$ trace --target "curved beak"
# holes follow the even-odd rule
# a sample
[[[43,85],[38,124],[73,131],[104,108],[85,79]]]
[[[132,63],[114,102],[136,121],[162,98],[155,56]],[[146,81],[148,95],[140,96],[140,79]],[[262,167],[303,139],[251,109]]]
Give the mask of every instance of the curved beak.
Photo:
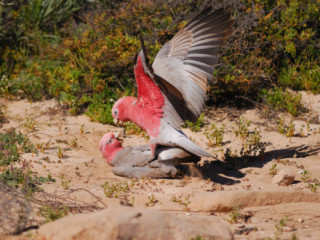
[[[120,119],[115,118],[113,120],[116,126],[117,124],[118,126],[119,120]]]
[[[121,133],[119,132],[114,132],[114,135],[117,140],[122,143],[124,142],[124,140],[120,138]],[[121,122],[120,120],[119,122]]]

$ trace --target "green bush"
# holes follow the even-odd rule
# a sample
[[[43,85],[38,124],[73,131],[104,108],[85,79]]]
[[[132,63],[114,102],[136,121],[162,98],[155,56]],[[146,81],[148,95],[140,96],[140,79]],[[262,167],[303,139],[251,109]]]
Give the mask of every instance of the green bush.
[[[275,88],[270,90],[264,89],[260,90],[260,95],[264,102],[265,102],[270,105],[275,109],[277,110],[281,110],[289,112],[291,115],[296,116],[300,113],[303,112],[304,109],[300,101],[301,101],[301,95],[299,94],[292,93],[287,90],[284,90],[278,87]]]
[[[22,134],[20,133],[16,133],[15,129],[11,129],[10,131],[4,133],[0,133],[0,166],[4,166],[9,165],[20,160],[20,153],[25,153],[36,152],[35,146]]]
[[[3,13],[0,20],[0,41],[4,41],[0,48],[3,53],[0,57],[0,95],[8,97],[20,96],[35,100],[54,97],[70,109],[72,114],[86,113],[92,120],[108,123],[113,123],[110,110],[114,101],[124,95],[135,95],[134,87],[133,58],[140,48],[139,33],[144,36],[151,62],[163,43],[171,39],[178,30],[194,15],[210,4],[216,9],[222,7],[232,11],[235,19],[234,31],[222,49],[220,60],[213,75],[215,81],[209,85],[209,104],[225,105],[232,101],[238,105],[246,103],[246,99],[259,100],[259,89],[273,89],[274,85],[319,93],[319,64],[320,6],[319,1],[294,1],[241,0],[227,1],[219,0],[212,3],[195,0],[164,1],[160,0],[152,1],[129,0],[125,1],[102,0],[98,1],[81,0],[73,1],[66,0],[52,1],[29,0],[7,1],[0,0],[0,9]]]
[[[243,102],[241,96],[256,100],[258,99],[259,89],[264,88],[273,88],[274,84],[285,87],[289,87],[298,90],[309,90],[319,94],[319,65],[320,47],[318,43],[320,32],[320,5],[319,1],[302,1],[294,0],[290,1],[242,0],[237,5],[235,0],[233,6],[235,21],[235,28],[233,33],[225,45],[220,62],[214,74],[217,83],[210,86],[210,99],[217,103],[227,102],[234,99],[237,105]]]

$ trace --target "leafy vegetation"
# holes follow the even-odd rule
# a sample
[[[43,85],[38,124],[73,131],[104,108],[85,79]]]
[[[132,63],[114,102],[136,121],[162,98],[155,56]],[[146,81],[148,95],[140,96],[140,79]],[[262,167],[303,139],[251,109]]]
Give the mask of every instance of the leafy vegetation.
[[[8,1],[0,0],[0,52],[0,95],[8,98],[21,97],[37,100],[56,97],[61,103],[69,108],[72,114],[86,113],[92,120],[112,124],[111,108],[115,100],[122,96],[135,94],[133,75],[133,58],[140,48],[139,36],[140,32],[145,39],[151,62],[162,45],[169,40],[189,19],[208,5],[198,0],[185,0],[165,2],[159,0],[153,1],[140,1],[136,0],[118,1],[61,0],[55,1],[26,0]],[[243,0],[225,1],[219,0],[212,3],[214,9],[222,7],[232,11],[235,20],[234,31],[222,49],[220,61],[214,73],[214,82],[209,87],[209,104],[227,104],[231,101],[240,106],[247,103],[247,99],[265,102],[275,108],[284,110],[295,116],[301,112],[300,95],[293,95],[284,89],[288,87],[297,90],[307,90],[319,94],[320,86],[319,50],[320,6],[319,1],[289,1]],[[191,126],[196,132],[201,126],[201,121]]]
[[[224,130],[224,126],[222,125],[219,129],[215,124],[211,124],[211,126],[205,127],[204,135],[205,133],[205,135],[209,141],[208,145],[211,147],[221,146],[221,145],[223,141]]]
[[[106,196],[106,197],[111,198],[122,198],[126,197],[130,189],[127,183],[126,182],[115,184],[111,184],[111,186],[107,180],[103,186],[102,184],[102,187]]]
[[[0,133],[0,166],[4,166],[9,165],[20,160],[20,155],[21,153],[25,153],[36,152],[36,148],[35,147],[22,133],[18,133],[13,129],[12,129],[7,132],[3,133]]]
[[[304,110],[302,105],[300,101],[301,101],[301,95],[299,94],[292,93],[287,90],[284,90],[278,87],[276,87],[276,88],[268,90],[264,89],[260,91],[261,97],[262,97],[264,102],[265,102],[277,110],[281,110],[289,112],[292,116],[296,116]]]
[[[11,166],[4,171],[0,174],[0,181],[9,186],[17,188],[21,188],[24,192],[30,194],[37,191],[41,191],[42,189],[38,186],[43,183],[50,182],[55,182],[55,181],[49,173],[47,177],[40,177],[30,170],[30,168],[26,162],[22,162],[22,163],[20,167]]]
[[[241,149],[238,156],[237,150],[233,152],[228,148],[227,148],[224,155],[225,161],[232,165],[235,168],[241,168],[247,166],[249,161],[258,158],[263,158],[266,142],[261,141],[261,137],[260,130],[256,128],[251,132],[249,129],[251,125],[250,121],[249,121],[244,118],[240,118],[235,128],[233,128],[235,136],[241,139]]]
[[[70,208],[68,207],[53,207],[49,205],[45,206],[42,206],[39,210],[39,214],[43,217],[45,218],[45,222],[49,222],[54,221],[63,217],[67,216],[70,212]]]
[[[188,121],[185,122],[184,127],[186,127],[190,129],[190,130],[194,132],[198,132],[202,130],[201,129],[205,126],[205,121],[204,114],[201,114],[196,122],[192,122]]]
[[[240,212],[241,208],[241,204],[237,204],[239,205],[236,205],[232,207],[232,211],[229,213],[229,217],[228,221],[232,224],[237,223],[238,221],[242,216],[242,214]]]

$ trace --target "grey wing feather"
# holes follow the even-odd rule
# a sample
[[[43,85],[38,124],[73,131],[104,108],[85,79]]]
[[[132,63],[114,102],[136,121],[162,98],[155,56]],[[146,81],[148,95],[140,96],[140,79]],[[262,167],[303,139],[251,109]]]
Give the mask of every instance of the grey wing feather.
[[[142,146],[132,147],[127,147],[121,150],[116,154],[114,158],[110,164],[113,166],[122,166],[130,164],[131,165],[139,164],[141,162],[148,160],[151,153],[150,152],[150,146],[148,145],[140,145]]]
[[[222,44],[224,40],[231,32],[230,28],[233,22],[231,15],[221,10],[211,13],[210,7],[198,15],[187,24],[168,42],[161,48],[156,57],[152,66],[155,76],[155,81],[160,85],[165,85],[159,88],[164,92],[166,99],[170,103],[168,107],[163,110],[165,114],[164,119],[174,127],[179,129],[185,120],[196,121],[200,115],[205,103],[207,86],[208,81],[212,79],[212,74],[214,70],[214,66],[218,61],[218,56]],[[173,86],[169,89],[165,88],[167,82]],[[177,97],[173,97],[178,90],[181,96]]]

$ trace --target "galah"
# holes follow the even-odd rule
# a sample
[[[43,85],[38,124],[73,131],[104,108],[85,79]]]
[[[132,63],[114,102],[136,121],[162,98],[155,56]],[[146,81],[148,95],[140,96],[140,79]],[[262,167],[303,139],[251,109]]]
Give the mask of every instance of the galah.
[[[122,121],[131,121],[141,127],[148,134],[150,138],[149,142],[151,150],[149,159],[144,164],[148,163],[154,158],[157,145],[174,146],[180,147],[193,154],[200,157],[204,156],[209,157],[213,156],[194,143],[180,130],[183,123],[187,120],[194,122],[198,119],[204,106],[206,98],[207,82],[212,79],[212,74],[214,70],[214,66],[218,61],[218,56],[222,44],[224,40],[230,34],[233,21],[230,13],[227,13],[222,9],[212,13],[210,7],[195,17],[188,23],[168,42],[159,50],[151,67],[148,66],[148,60],[142,40],[142,50],[136,55],[134,71],[138,90],[138,97],[124,97],[118,100],[114,105],[112,109],[112,114],[115,122]]]
[[[120,176],[140,178],[145,177],[155,178],[174,177],[177,172],[176,166],[181,163],[200,161],[199,157],[194,156],[187,152],[179,148],[165,147],[161,146],[156,149],[156,155],[155,160],[148,165],[144,165],[143,167],[137,167],[134,165],[138,165],[142,162],[145,162],[149,158],[151,151],[149,145],[143,145],[135,147],[129,147],[123,148],[121,142],[118,141],[113,133],[106,133],[102,138],[99,145],[102,155],[113,168],[112,170],[115,174]]]

